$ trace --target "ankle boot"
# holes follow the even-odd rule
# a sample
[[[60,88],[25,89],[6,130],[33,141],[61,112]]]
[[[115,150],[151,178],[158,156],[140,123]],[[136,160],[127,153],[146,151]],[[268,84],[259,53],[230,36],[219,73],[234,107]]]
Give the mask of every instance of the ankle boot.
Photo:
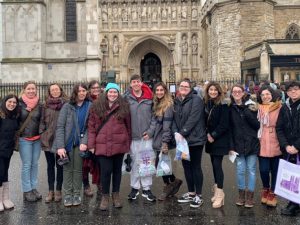
[[[216,196],[215,200],[212,205],[213,208],[219,208],[223,206],[224,205],[224,201],[225,195],[223,191],[223,189],[221,189],[217,188],[216,191]]]
[[[211,199],[212,204],[214,202],[216,198],[216,194],[217,184],[214,184],[212,187],[213,197]]]
[[[239,189],[239,197],[236,202],[236,205],[241,206],[243,206],[245,203],[245,190],[243,190]]]
[[[100,210],[104,211],[108,210],[109,202],[109,194],[103,194],[101,200],[100,206]]]
[[[122,208],[122,204],[120,199],[119,192],[113,192],[112,195],[113,204],[115,208]]]
[[[24,192],[23,195],[24,200],[30,202],[35,202],[39,199],[37,199],[35,194],[31,191],[27,192]]]
[[[5,209],[10,209],[14,208],[14,203],[10,200],[9,195],[9,184],[8,182],[4,182],[3,185],[3,204]]]
[[[56,191],[55,194],[54,201],[56,202],[60,202],[62,199],[62,192],[60,191]]]
[[[246,198],[245,205],[243,205],[247,208],[252,208],[254,205],[254,192],[248,191],[246,191]]]
[[[4,211],[3,198],[3,186],[1,186],[0,189],[0,212]]]
[[[263,188],[262,192],[261,193],[261,202],[262,204],[266,204],[268,199],[268,197],[270,190],[269,188]]]
[[[49,202],[53,201],[54,197],[54,191],[49,191],[49,192],[45,199],[45,203],[51,203]]]
[[[270,191],[268,196],[266,204],[268,205],[266,206],[276,207],[277,205],[277,198],[275,194],[271,191]]]

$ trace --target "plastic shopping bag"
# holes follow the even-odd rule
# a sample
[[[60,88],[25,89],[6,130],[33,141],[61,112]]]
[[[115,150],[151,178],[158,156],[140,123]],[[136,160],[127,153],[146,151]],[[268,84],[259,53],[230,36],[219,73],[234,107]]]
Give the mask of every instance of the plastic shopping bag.
[[[170,158],[169,154],[162,154],[162,151],[159,156],[159,161],[157,167],[156,176],[160,176],[171,175],[172,173],[172,167],[171,156]]]
[[[152,141],[151,139],[146,141],[144,140],[142,140],[140,144],[140,150],[138,153],[137,158],[138,170],[138,174],[140,177],[144,177],[151,176],[156,174],[155,161],[155,154],[152,147]]]
[[[279,164],[276,182],[275,190],[275,194],[276,194],[292,202],[300,204],[300,172],[299,174],[300,168],[300,161],[297,155],[297,164],[294,164],[282,159],[280,159]]]
[[[176,154],[174,160],[182,160],[182,159],[190,161],[190,156],[188,144],[185,138],[183,138],[179,140],[176,140]]]

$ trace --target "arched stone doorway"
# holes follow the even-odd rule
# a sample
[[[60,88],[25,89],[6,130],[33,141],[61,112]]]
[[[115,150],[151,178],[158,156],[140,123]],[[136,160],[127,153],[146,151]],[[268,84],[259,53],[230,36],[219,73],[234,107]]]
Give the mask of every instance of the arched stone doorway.
[[[161,73],[161,61],[157,55],[153,53],[148,53],[142,58],[140,66],[141,70],[141,72],[140,73],[144,82],[152,82],[154,83],[162,80]]]
[[[144,40],[137,41],[130,46],[128,50],[128,55],[127,62],[125,62],[126,68],[127,71],[123,71],[128,75],[125,79],[128,79],[131,75],[136,74],[140,74],[145,82],[149,81],[153,81],[153,79],[158,80],[167,81],[170,68],[171,57],[170,52],[168,48],[167,44],[163,41],[156,37],[152,38],[150,36],[147,40],[146,36]]]

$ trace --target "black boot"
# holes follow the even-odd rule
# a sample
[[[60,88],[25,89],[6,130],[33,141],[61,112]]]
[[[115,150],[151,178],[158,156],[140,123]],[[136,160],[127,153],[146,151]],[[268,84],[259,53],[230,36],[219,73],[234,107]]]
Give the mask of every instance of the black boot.
[[[298,204],[291,202],[289,202],[287,206],[283,209],[282,208],[281,213],[282,215],[291,216],[296,216],[297,214],[300,210],[300,208]]]

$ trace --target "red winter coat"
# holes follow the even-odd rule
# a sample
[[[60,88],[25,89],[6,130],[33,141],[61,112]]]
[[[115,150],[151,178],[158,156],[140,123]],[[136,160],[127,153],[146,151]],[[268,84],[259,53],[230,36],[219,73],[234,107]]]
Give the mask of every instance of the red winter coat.
[[[115,114],[110,117],[109,119],[101,129],[96,136],[96,132],[103,120],[99,118],[97,114],[91,109],[88,122],[88,149],[95,149],[95,155],[100,155],[109,157],[117,154],[129,152],[130,148],[131,138],[131,124],[130,113],[124,119],[118,120],[115,116]],[[118,110],[119,106],[118,105],[114,105],[111,110],[106,113],[109,113],[113,111]]]

